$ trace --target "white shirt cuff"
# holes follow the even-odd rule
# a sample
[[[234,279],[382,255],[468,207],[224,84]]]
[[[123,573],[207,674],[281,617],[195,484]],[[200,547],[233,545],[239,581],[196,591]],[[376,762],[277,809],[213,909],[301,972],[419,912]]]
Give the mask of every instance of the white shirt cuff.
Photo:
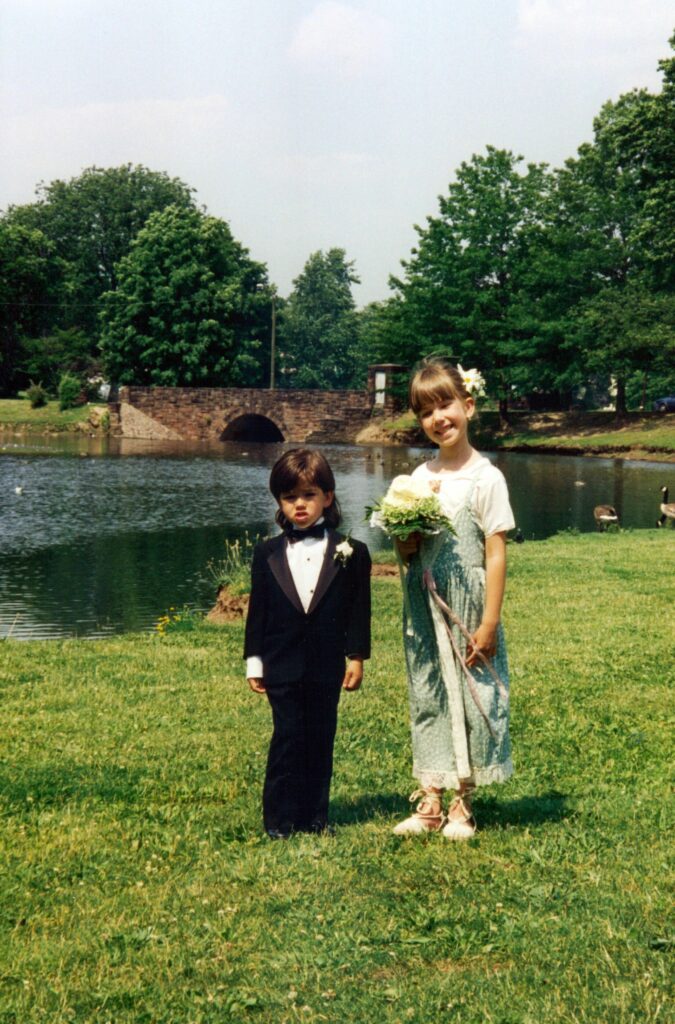
[[[246,678],[264,678],[262,659],[257,656],[251,656],[246,659]]]

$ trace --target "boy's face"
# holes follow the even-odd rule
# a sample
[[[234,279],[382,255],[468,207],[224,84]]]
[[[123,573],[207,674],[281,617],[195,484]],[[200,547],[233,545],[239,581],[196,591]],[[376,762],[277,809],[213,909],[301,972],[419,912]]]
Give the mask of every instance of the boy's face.
[[[324,511],[333,501],[333,491],[324,491],[316,485],[300,480],[294,488],[289,491],[282,492],[278,500],[279,506],[287,520],[296,527],[300,529],[305,529],[311,526],[323,515]]]

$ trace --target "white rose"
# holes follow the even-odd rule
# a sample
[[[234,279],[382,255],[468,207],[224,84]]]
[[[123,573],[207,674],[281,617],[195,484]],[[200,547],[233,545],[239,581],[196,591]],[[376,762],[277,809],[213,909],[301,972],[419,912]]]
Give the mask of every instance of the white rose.
[[[421,499],[430,497],[433,493],[427,481],[421,478],[417,478],[407,475],[399,475],[393,480],[383,502],[391,506],[398,507],[405,507]]]
[[[344,558],[349,558],[353,553],[353,548],[347,539],[346,539],[336,546],[336,554],[338,554]]]

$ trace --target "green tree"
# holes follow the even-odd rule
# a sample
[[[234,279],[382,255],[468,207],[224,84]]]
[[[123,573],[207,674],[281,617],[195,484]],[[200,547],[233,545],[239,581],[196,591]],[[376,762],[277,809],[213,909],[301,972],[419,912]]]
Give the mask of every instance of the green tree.
[[[515,381],[532,374],[539,357],[539,335],[521,300],[523,284],[528,270],[533,233],[541,221],[543,203],[550,180],[545,166],[530,164],[521,172],[522,159],[511,152],[488,147],[485,155],[476,155],[461,165],[445,196],[439,197],[439,216],[427,218],[426,228],[416,227],[420,241],[404,267],[404,276],[391,282],[402,300],[404,326],[409,339],[406,361],[433,351],[443,352],[460,361],[479,366],[486,376],[490,390],[499,396],[502,414]]]
[[[576,332],[584,352],[585,374],[610,380],[616,389],[616,407],[618,414],[626,411],[628,387],[632,385],[633,398],[639,402],[649,393],[655,399],[662,390],[655,384],[675,381],[673,370],[675,363],[675,295],[649,292],[639,280],[621,288],[606,287],[590,299],[581,301],[574,311]]]
[[[358,319],[350,286],[359,280],[354,272],[353,262],[347,260],[344,248],[332,248],[326,252],[318,251],[310,256],[302,272],[293,282],[294,288],[285,305],[280,325],[280,364],[281,387],[338,389],[363,386],[368,359],[359,346]]]
[[[115,268],[117,288],[103,296],[101,349],[107,371],[113,381],[124,384],[183,386],[259,386],[266,371],[265,339],[269,338],[269,296],[264,265],[251,261],[246,250],[234,239],[226,223],[194,209],[177,206],[151,215],[145,227],[140,231],[129,252]]]
[[[631,92],[621,97],[617,103],[604,108],[605,115],[601,130],[610,137],[615,157],[637,183],[640,196],[640,218],[635,227],[635,242],[641,247],[642,267],[648,276],[651,290],[669,292],[675,291],[675,55],[658,63],[663,75],[662,91],[655,95],[643,90]],[[670,41],[671,50],[675,50],[675,34]]]
[[[50,394],[56,395],[62,375],[67,374],[77,377],[81,383],[81,388],[86,389],[87,380],[96,376],[100,371],[99,359],[91,356],[91,344],[88,336],[76,328],[62,329],[57,328],[53,334],[29,338],[23,342],[22,351],[21,368],[26,378],[43,384]]]
[[[663,180],[655,191],[646,185],[646,168],[651,162],[646,148],[639,159],[630,157],[628,141],[634,147],[638,126],[649,123],[656,99],[643,91],[635,91],[605,105],[594,122],[594,139],[557,173],[545,224],[533,253],[533,274],[528,295],[536,307],[542,333],[548,331],[559,358],[551,366],[570,387],[584,383],[590,374],[602,373],[615,379],[617,414],[626,411],[626,391],[629,380],[644,370],[645,365],[660,366],[672,303],[659,300],[660,288],[667,287],[667,271],[656,244],[657,234],[663,247],[665,236],[675,218],[675,208],[667,206]],[[654,214],[658,207],[658,222],[669,227],[655,227]]]
[[[51,317],[58,275],[58,266],[51,243],[40,230],[0,220],[0,394],[13,394],[18,386],[28,383],[21,375],[20,370],[23,354],[22,348],[25,338],[37,335],[45,330]]]
[[[92,167],[68,181],[57,180],[37,186],[37,203],[10,208],[5,217],[11,222],[39,229],[49,240],[64,269],[63,287],[60,298],[60,309],[56,310],[50,327],[79,327],[91,338],[94,351],[98,334],[99,301],[102,294],[117,287],[116,265],[129,250],[132,242],[151,214],[172,205],[185,209],[194,208],[193,191],[181,181],[164,173],[130,165],[107,169]]]

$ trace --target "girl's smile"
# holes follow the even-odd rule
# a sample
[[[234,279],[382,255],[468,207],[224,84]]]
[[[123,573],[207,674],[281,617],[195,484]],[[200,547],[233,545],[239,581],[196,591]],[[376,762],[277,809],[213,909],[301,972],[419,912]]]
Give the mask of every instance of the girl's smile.
[[[469,398],[464,402],[458,398],[449,398],[431,407],[422,409],[419,416],[420,423],[427,437],[441,448],[450,448],[467,439],[468,423],[474,412],[474,405],[473,400]]]

